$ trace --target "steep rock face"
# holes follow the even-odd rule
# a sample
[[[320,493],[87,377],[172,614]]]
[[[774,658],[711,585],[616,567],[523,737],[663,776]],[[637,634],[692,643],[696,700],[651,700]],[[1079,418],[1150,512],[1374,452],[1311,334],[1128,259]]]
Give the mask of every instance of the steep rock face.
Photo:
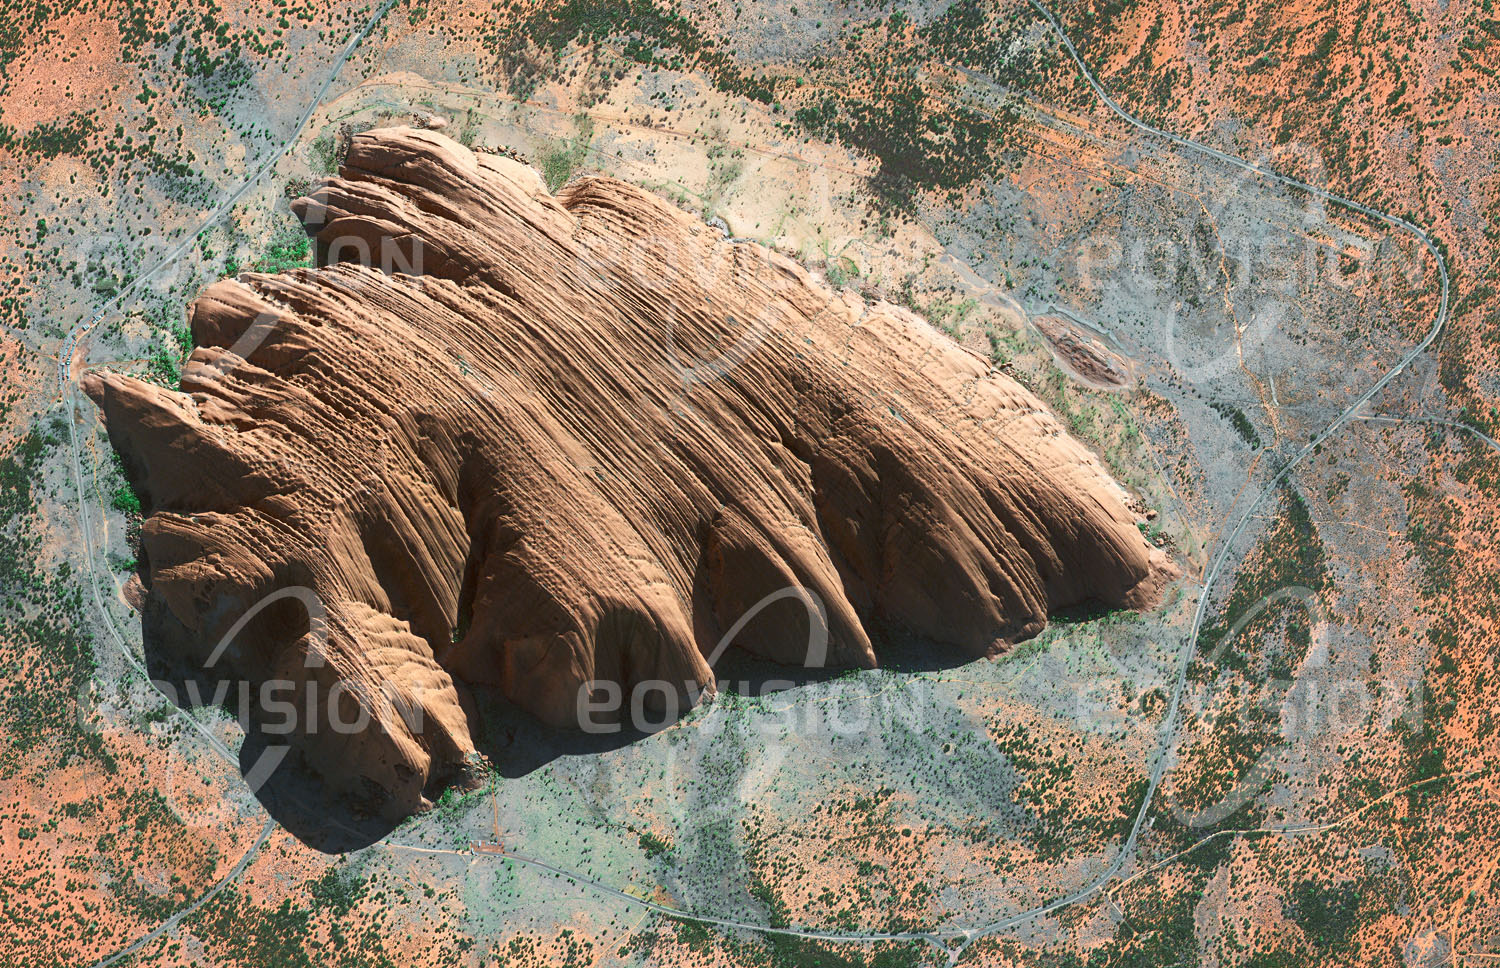
[[[661,680],[689,699],[714,684],[709,659],[728,630],[744,648],[788,664],[875,665],[867,624],[877,618],[985,657],[1041,630],[1050,610],[1088,600],[1140,608],[1152,604],[1173,568],[1142,536],[1119,488],[1031,393],[901,309],[831,291],[794,262],[753,245],[731,242],[647,192],[607,178],[579,180],[552,198],[530,167],[472,152],[435,133],[393,128],[356,136],[341,174],[295,207],[316,238],[323,268],[227,280],[209,287],[189,311],[195,348],[177,393],[120,375],[93,375],[86,382],[143,498],[147,630],[170,655],[257,683],[286,678],[348,723],[369,716],[369,727],[353,733],[299,721],[291,736],[336,786],[398,813],[415,809],[474,749],[455,679],[492,684],[546,722],[576,726],[588,682]]]

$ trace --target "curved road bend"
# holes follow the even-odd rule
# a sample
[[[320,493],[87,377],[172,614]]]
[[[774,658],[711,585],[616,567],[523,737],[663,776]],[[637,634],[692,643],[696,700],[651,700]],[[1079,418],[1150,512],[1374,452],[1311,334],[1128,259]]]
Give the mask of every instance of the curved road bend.
[[[1361,415],[1357,418],[1366,422],[1394,425],[1407,424],[1427,424],[1441,426],[1468,433],[1493,450],[1500,452],[1500,443],[1471,425],[1458,421],[1437,417],[1399,417],[1380,415]]]

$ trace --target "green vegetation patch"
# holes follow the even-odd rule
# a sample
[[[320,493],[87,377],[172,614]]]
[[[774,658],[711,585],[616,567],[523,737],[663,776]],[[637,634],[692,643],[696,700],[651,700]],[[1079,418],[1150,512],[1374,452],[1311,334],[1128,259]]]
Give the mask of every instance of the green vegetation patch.
[[[251,271],[267,273],[279,273],[298,268],[307,268],[312,266],[312,251],[310,239],[300,227],[288,227],[280,230],[274,235],[270,244],[265,253],[250,266]]]
[[[1014,794],[1017,803],[1027,808],[1033,820],[1026,833],[1040,860],[1053,862],[1075,851],[1095,849],[1102,842],[1123,840],[1128,835],[1147,789],[1147,780],[1143,777],[1131,781],[1116,797],[1105,797],[1106,803],[1096,803],[1074,780],[1074,765],[1068,753],[1043,740],[1036,739],[1029,728],[1015,723],[994,730],[997,747],[1024,778]]]
[[[180,388],[182,368],[193,347],[190,331],[184,323],[174,323],[169,326],[164,339],[152,352],[148,360],[147,376],[151,379],[173,389]],[[138,514],[140,509],[138,500],[134,510]],[[130,510],[117,504],[123,510]]]
[[[554,145],[541,156],[541,170],[549,191],[556,192],[568,182],[584,160],[590,147],[593,130],[592,120],[586,115],[581,114],[575,117],[576,132],[574,136]]]
[[[1221,401],[1214,401],[1209,404],[1215,411],[1228,419],[1235,430],[1244,441],[1254,450],[1260,449],[1263,445],[1254,427],[1242,409],[1232,404]]]
[[[1267,756],[1284,743],[1280,720],[1281,699],[1311,645],[1315,610],[1309,606],[1329,584],[1326,553],[1302,496],[1288,485],[1278,490],[1279,507],[1270,529],[1240,569],[1230,593],[1217,614],[1199,630],[1198,657],[1188,670],[1195,681],[1215,683],[1210,708],[1200,715],[1197,739],[1183,749],[1172,798],[1179,808],[1194,812],[1232,804],[1235,797],[1251,803],[1274,784],[1274,771],[1265,765]],[[1216,826],[1194,828],[1201,837]]]
[[[556,70],[556,56],[571,45],[610,42],[619,46],[619,52],[637,65],[703,72],[723,91],[767,103],[774,101],[775,81],[741,69],[729,54],[717,49],[715,40],[674,7],[649,0],[565,0],[540,6],[505,3],[495,19],[496,26],[486,40],[501,69],[508,75],[511,93],[525,99]],[[549,57],[541,62],[534,55],[538,48]]]
[[[822,86],[823,93],[793,113],[794,120],[803,129],[824,139],[835,140],[874,156],[880,164],[870,186],[886,213],[912,213],[920,191],[953,191],[1000,174],[1014,158],[1020,116],[1012,101],[990,112],[930,91],[923,75],[934,59],[992,68],[1004,63],[995,42],[1004,37],[985,29],[987,21],[975,3],[960,2],[924,28],[914,28],[900,10],[884,20],[852,27],[843,37],[853,78]],[[812,64],[815,72],[825,66],[816,58]]]
[[[212,956],[212,962],[256,968],[273,964],[281,968],[395,968],[396,963],[384,948],[380,918],[361,918],[355,907],[368,896],[382,901],[387,897],[362,878],[336,866],[305,885],[313,903],[305,906],[287,898],[274,906],[259,904],[232,886],[210,900],[186,922]]]

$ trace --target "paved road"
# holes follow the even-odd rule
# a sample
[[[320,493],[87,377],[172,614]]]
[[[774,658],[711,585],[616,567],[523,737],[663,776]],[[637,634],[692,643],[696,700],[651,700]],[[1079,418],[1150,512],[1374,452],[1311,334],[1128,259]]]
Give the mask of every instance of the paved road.
[[[1459,421],[1436,417],[1399,417],[1379,415],[1361,416],[1357,419],[1373,423],[1402,424],[1428,424],[1441,426],[1465,432],[1471,435],[1493,450],[1500,452],[1500,443],[1474,427]]]

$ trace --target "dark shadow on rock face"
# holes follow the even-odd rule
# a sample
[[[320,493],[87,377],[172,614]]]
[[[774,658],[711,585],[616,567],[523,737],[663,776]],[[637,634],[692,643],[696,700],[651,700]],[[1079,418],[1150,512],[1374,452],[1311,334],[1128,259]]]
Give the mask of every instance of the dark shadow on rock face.
[[[974,655],[955,645],[937,642],[917,635],[888,623],[876,621],[871,633],[882,668],[888,671],[910,673],[933,672],[961,667],[985,659],[977,659]]]
[[[493,769],[501,778],[514,779],[524,776],[561,758],[594,755],[618,749],[647,737],[649,733],[621,723],[616,731],[598,733],[552,727],[510,702],[495,688],[475,685],[471,689],[477,713],[477,723],[471,722],[471,732],[477,749],[488,758]]]
[[[663,718],[660,710],[645,713],[649,731],[622,724],[617,731],[595,733],[551,727],[508,701],[495,689],[476,685],[470,689],[478,723],[471,724],[476,747],[488,758],[497,775],[509,779],[521,778],[562,758],[595,755],[616,750],[643,739],[676,720]],[[734,645],[724,650],[714,667],[720,692],[754,698],[831,681],[857,672],[841,667],[812,668],[778,663]],[[878,628],[874,637],[882,669],[914,673],[956,668],[977,661],[958,647],[943,646],[896,629]]]
[[[240,750],[241,776],[256,786],[254,793],[260,803],[274,820],[308,846],[330,854],[359,850],[382,840],[399,826],[401,820],[368,814],[350,804],[347,799],[331,795],[321,777],[309,768],[295,749],[271,740],[253,727]]]
[[[237,683],[224,684],[200,670],[186,669],[165,657],[182,652],[152,647],[148,638],[146,651],[151,677],[184,708],[215,704],[248,728],[239,756],[240,773],[270,816],[305,844],[326,853],[343,853],[371,846],[395,832],[403,818],[372,814],[347,798],[333,793],[284,736],[268,736],[240,708],[243,696]],[[648,737],[653,732],[625,723],[599,731],[560,729],[543,722],[506,699],[497,688],[478,685],[463,687],[474,743],[501,781],[523,777],[562,758],[597,755],[619,749]],[[742,696],[760,696],[826,682],[851,674],[851,669],[783,665],[736,646],[724,650],[715,667],[719,691]],[[883,669],[912,673],[959,667],[977,660],[960,649],[945,647],[895,629],[879,628],[874,639]],[[659,729],[677,718],[657,708],[644,713],[647,725]],[[463,786],[466,778],[459,777],[450,785]]]
[[[736,646],[726,649],[714,668],[721,691],[725,690],[746,697],[760,696],[810,684],[828,681],[849,673],[848,669],[831,667],[813,668],[778,663]]]
[[[385,837],[399,825],[399,819],[370,816],[345,799],[332,795],[321,778],[306,765],[297,749],[287,745],[285,736],[267,736],[243,707],[246,697],[254,694],[248,682],[207,675],[207,670],[185,667],[148,639],[146,648],[147,670],[155,686],[180,708],[189,711],[210,706],[239,721],[246,734],[238,756],[239,772],[260,804],[274,820],[308,846],[331,854],[363,849]]]
[[[814,668],[776,663],[737,646],[726,650],[714,668],[719,684],[740,695],[755,696],[828,681],[852,674],[856,671],[840,665]],[[870,619],[865,622],[881,670],[893,672],[916,673],[955,669],[981,660],[958,646],[938,642],[876,619]]]

